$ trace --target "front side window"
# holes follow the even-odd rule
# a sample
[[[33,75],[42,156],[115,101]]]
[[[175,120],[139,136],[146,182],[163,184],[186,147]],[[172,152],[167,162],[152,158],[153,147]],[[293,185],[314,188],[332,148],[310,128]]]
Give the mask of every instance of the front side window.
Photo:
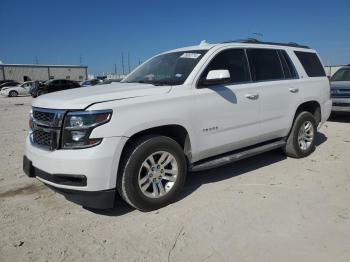
[[[220,53],[214,57],[202,74],[200,79],[205,79],[209,71],[214,70],[228,70],[230,73],[230,80],[228,83],[234,84],[235,83],[239,83],[246,82],[250,81],[249,71],[244,50],[242,49],[228,49],[230,50],[225,50]]]
[[[302,65],[305,71],[309,77],[317,77],[326,76],[325,71],[316,53],[297,51],[293,52],[295,53]]]
[[[269,49],[247,49],[247,53],[250,67],[253,81],[257,81],[276,80],[284,79],[284,75],[279,57],[278,56],[277,50]]]
[[[163,54],[155,57],[150,60],[144,64],[126,78],[121,82],[132,83],[148,83],[156,85],[179,85],[183,84],[189,75],[197,64],[202,58],[207,51],[208,50],[193,50],[191,51],[175,52]]]
[[[331,81],[350,81],[350,68],[342,68],[344,69],[340,69],[331,77]]]

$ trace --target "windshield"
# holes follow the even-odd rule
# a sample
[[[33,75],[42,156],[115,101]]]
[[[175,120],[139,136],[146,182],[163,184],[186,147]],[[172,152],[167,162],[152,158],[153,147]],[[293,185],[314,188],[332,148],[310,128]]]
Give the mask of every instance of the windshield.
[[[155,85],[179,85],[183,84],[191,72],[207,51],[208,50],[193,50],[191,51],[187,51],[167,53],[162,55],[157,56],[153,58],[144,64],[126,78],[121,82],[132,83],[136,82],[139,83],[149,83]]]
[[[331,81],[350,81],[350,68],[342,68],[344,69],[340,69],[331,77]]]

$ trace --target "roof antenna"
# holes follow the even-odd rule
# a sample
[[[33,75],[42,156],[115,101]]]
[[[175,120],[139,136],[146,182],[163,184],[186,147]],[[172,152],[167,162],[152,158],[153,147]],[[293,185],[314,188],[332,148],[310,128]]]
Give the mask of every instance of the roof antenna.
[[[199,45],[200,46],[204,46],[209,44],[205,41],[207,40],[202,40]]]

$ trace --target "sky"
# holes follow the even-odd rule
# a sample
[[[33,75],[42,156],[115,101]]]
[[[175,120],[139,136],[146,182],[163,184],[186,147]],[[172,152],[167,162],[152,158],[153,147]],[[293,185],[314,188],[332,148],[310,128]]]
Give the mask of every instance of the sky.
[[[122,1],[34,0],[0,0],[0,59],[3,63],[80,64],[87,65],[90,73],[98,74],[114,72],[116,63],[118,74],[122,71],[121,56],[123,52],[127,71],[127,58],[128,52],[132,69],[140,62],[161,52],[180,47],[199,44],[202,39],[210,43],[253,37],[266,41],[287,42],[295,42],[308,45],[317,50],[326,65],[350,64],[350,0],[286,1],[240,1],[236,0],[226,1],[165,1]]]

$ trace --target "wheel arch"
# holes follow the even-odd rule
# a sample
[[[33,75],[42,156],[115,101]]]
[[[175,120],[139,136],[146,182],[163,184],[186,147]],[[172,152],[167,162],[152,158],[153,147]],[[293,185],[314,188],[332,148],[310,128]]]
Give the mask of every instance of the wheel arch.
[[[293,124],[295,119],[299,113],[305,111],[309,112],[314,115],[316,122],[317,126],[320,123],[322,118],[321,113],[321,106],[319,102],[315,100],[309,100],[311,101],[306,101],[300,104],[297,108],[294,117],[293,122]]]
[[[124,146],[122,152],[121,156],[123,156],[127,148],[132,142],[141,137],[149,135],[156,135],[165,136],[170,138],[176,141],[183,149],[186,157],[188,161],[191,161],[192,155],[192,149],[189,132],[187,130],[184,126],[177,124],[166,124],[168,125],[163,125],[152,127],[135,132],[129,137]]]

